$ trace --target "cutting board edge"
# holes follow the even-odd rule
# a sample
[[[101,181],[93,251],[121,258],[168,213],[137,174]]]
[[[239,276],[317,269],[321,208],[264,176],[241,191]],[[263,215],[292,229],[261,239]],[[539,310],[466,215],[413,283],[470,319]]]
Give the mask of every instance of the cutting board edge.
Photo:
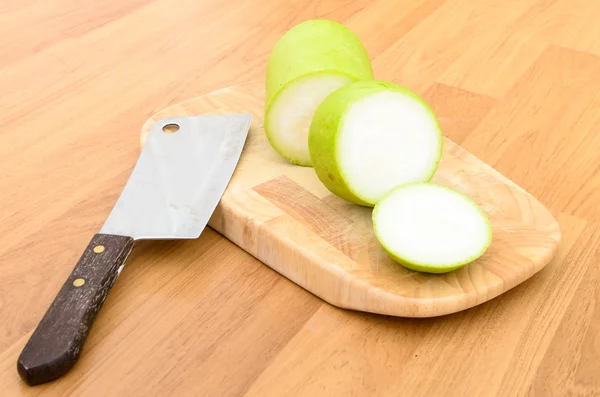
[[[506,286],[506,280],[499,278],[498,283],[482,292],[475,289],[466,294],[432,298],[413,298],[395,294],[368,283],[335,266],[314,252],[307,251],[290,239],[284,238],[266,223],[255,219],[241,207],[232,202],[221,201],[209,223],[210,227],[255,258],[300,287],[330,304],[338,308],[390,316],[410,318],[427,318],[443,316],[474,308],[499,296],[528,280],[545,268],[555,255],[559,245],[560,229],[556,220],[554,231],[555,244],[538,263],[532,272],[524,272],[520,277],[512,279],[510,284]],[[340,294],[333,292],[329,294],[321,294],[314,286],[302,279],[298,273],[294,274],[290,269],[301,268],[315,262],[315,259],[326,266],[320,266],[325,276],[351,283],[353,293],[341,296],[348,296],[354,299],[340,299]],[[268,238],[279,243],[278,247],[285,247],[285,251],[279,251],[277,255],[270,256],[268,249],[265,254],[258,252],[257,247],[246,242],[257,238],[260,233],[266,233]],[[297,257],[299,262],[295,266],[283,267],[276,266],[277,256],[289,258]],[[355,292],[360,288],[365,295],[385,295],[386,299],[368,299],[360,300],[356,298],[362,295]],[[242,230],[245,237],[234,234],[235,230]],[[530,195],[531,200],[546,208],[536,199]],[[375,305],[382,302],[388,303],[385,305]],[[240,226],[233,225],[234,222],[239,222]]]

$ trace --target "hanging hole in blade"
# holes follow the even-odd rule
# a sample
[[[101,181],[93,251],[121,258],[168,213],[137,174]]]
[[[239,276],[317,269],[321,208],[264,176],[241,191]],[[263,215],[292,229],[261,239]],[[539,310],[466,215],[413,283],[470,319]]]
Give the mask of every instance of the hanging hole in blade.
[[[177,132],[180,128],[178,124],[172,123],[166,125],[162,127],[163,132],[170,134]]]

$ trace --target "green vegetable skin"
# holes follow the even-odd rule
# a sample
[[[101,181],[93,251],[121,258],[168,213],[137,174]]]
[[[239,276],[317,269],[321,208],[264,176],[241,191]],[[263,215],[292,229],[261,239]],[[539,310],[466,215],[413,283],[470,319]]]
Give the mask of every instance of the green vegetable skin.
[[[312,166],[321,182],[335,195],[359,205],[374,207],[372,216],[375,235],[389,256],[407,268],[420,272],[443,273],[458,269],[482,255],[491,243],[491,227],[486,214],[469,198],[451,189],[428,183],[437,170],[443,149],[442,133],[434,113],[418,95],[394,83],[375,80],[369,57],[357,36],[345,26],[333,21],[321,19],[306,21],[295,26],[284,34],[271,52],[267,68],[264,128],[269,143],[281,156],[291,163],[303,166]],[[356,122],[355,104],[383,93],[393,93],[396,97],[386,97],[375,103],[354,131],[358,149],[363,142],[362,137],[371,135],[383,137],[382,146],[372,146],[369,160],[357,156],[344,156],[340,149],[341,143],[355,142],[341,137],[354,123],[344,123],[350,118]],[[358,182],[357,175],[386,174],[375,170],[378,165],[378,156],[382,147],[382,170],[401,169],[389,183],[384,178],[374,184]],[[404,163],[396,161],[394,150],[385,150],[387,142],[411,149],[404,156],[411,159]],[[413,192],[415,196],[430,201],[429,208],[402,200],[398,192]],[[371,120],[378,120],[378,107],[389,107],[381,129],[371,128]],[[348,159],[372,168],[362,174],[348,171]],[[459,227],[464,221],[476,229],[473,235]],[[454,225],[449,228],[438,222],[449,214],[445,222]],[[437,248],[443,248],[433,257],[427,253]],[[404,230],[420,231],[418,235],[405,234]],[[414,143],[426,136],[426,145]],[[401,229],[396,229],[397,221],[404,222]],[[411,216],[411,205],[419,209]],[[409,173],[409,169],[418,169],[417,173]]]
[[[430,180],[437,169],[443,148],[443,140],[441,130],[433,112],[421,98],[411,91],[394,83],[373,80],[355,82],[344,86],[331,94],[324,100],[316,111],[311,124],[309,136],[309,150],[313,166],[317,175],[321,181],[331,192],[340,197],[355,204],[372,207],[379,201],[380,197],[366,197],[365,192],[360,192],[351,187],[352,183],[340,165],[340,159],[343,155],[339,147],[340,134],[343,130],[345,118],[352,106],[361,100],[378,93],[387,92],[397,93],[405,96],[419,105],[431,120],[432,131],[437,135],[432,160],[425,172],[427,172],[418,179],[409,182],[426,182]],[[390,189],[400,184],[390,180]],[[356,157],[355,161],[360,162],[365,160]],[[370,130],[365,130],[364,134],[371,134]],[[403,119],[398,115],[399,124]]]
[[[327,94],[342,85],[353,81],[373,79],[372,67],[367,53],[357,36],[345,26],[330,20],[319,19],[306,21],[295,26],[285,33],[272,50],[267,66],[266,81],[265,132],[272,147],[282,156],[292,163],[310,167],[310,157],[308,153],[308,128],[315,108]],[[319,75],[323,77],[323,81],[330,81],[331,88],[326,88],[326,93],[317,93],[315,98],[309,98],[311,90],[299,97],[285,98],[286,104],[279,104],[277,111],[273,111],[282,95],[292,84],[298,89],[304,79],[314,81]],[[291,109],[297,108],[304,109],[305,114],[298,114],[297,128],[280,128],[278,117],[283,117],[279,111],[282,106]],[[300,151],[290,148],[287,143],[289,139],[297,139],[299,145],[306,145],[305,150]],[[310,104],[311,99],[315,105]]]

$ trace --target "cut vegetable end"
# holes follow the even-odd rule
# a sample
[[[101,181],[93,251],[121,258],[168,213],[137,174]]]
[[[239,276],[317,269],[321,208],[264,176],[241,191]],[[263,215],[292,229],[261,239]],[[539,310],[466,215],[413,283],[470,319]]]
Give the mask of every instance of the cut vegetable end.
[[[487,216],[472,199],[457,191],[440,185],[424,183],[418,183],[397,187],[387,194],[374,208],[373,219],[375,233],[382,246],[394,259],[406,267],[418,271],[434,273],[443,273],[455,270],[479,258],[489,247],[492,237],[492,230]]]
[[[311,121],[316,109],[329,94],[344,85],[353,80],[345,75],[329,73],[319,73],[307,76],[292,82],[289,86],[284,88],[274,100],[267,112],[265,119],[265,125],[268,139],[276,151],[290,162],[301,165],[310,166],[311,162],[308,146],[308,137]]]
[[[388,192],[396,186],[403,184],[429,181],[437,169],[442,151],[443,142],[441,132],[435,116],[426,104],[410,93],[394,92],[380,92],[364,98],[350,107],[343,119],[337,152],[341,172],[351,191],[359,198],[374,205]]]

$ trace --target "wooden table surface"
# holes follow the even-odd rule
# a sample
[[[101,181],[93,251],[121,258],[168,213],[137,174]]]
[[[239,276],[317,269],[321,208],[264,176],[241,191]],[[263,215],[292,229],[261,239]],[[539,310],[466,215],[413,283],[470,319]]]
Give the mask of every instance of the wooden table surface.
[[[0,4],[0,396],[135,396],[599,396],[600,392],[600,76],[600,29],[597,0],[341,0],[337,1],[185,0],[56,0],[52,1],[4,0]],[[132,255],[100,313],[77,366],[65,378],[37,387],[27,387],[16,374],[16,358],[94,233],[98,231],[120,193],[139,152],[139,130],[145,120],[159,109],[210,91],[264,77],[268,53],[284,31],[303,20],[320,17],[334,19],[347,25],[364,41],[378,78],[398,82],[420,93],[435,88],[436,98],[456,104],[437,116],[445,123],[445,134],[533,194],[552,211],[561,224],[563,239],[555,260],[533,278],[492,301],[460,313],[432,319],[402,319],[341,310],[325,303],[278,274],[209,228],[195,241],[141,243]]]

